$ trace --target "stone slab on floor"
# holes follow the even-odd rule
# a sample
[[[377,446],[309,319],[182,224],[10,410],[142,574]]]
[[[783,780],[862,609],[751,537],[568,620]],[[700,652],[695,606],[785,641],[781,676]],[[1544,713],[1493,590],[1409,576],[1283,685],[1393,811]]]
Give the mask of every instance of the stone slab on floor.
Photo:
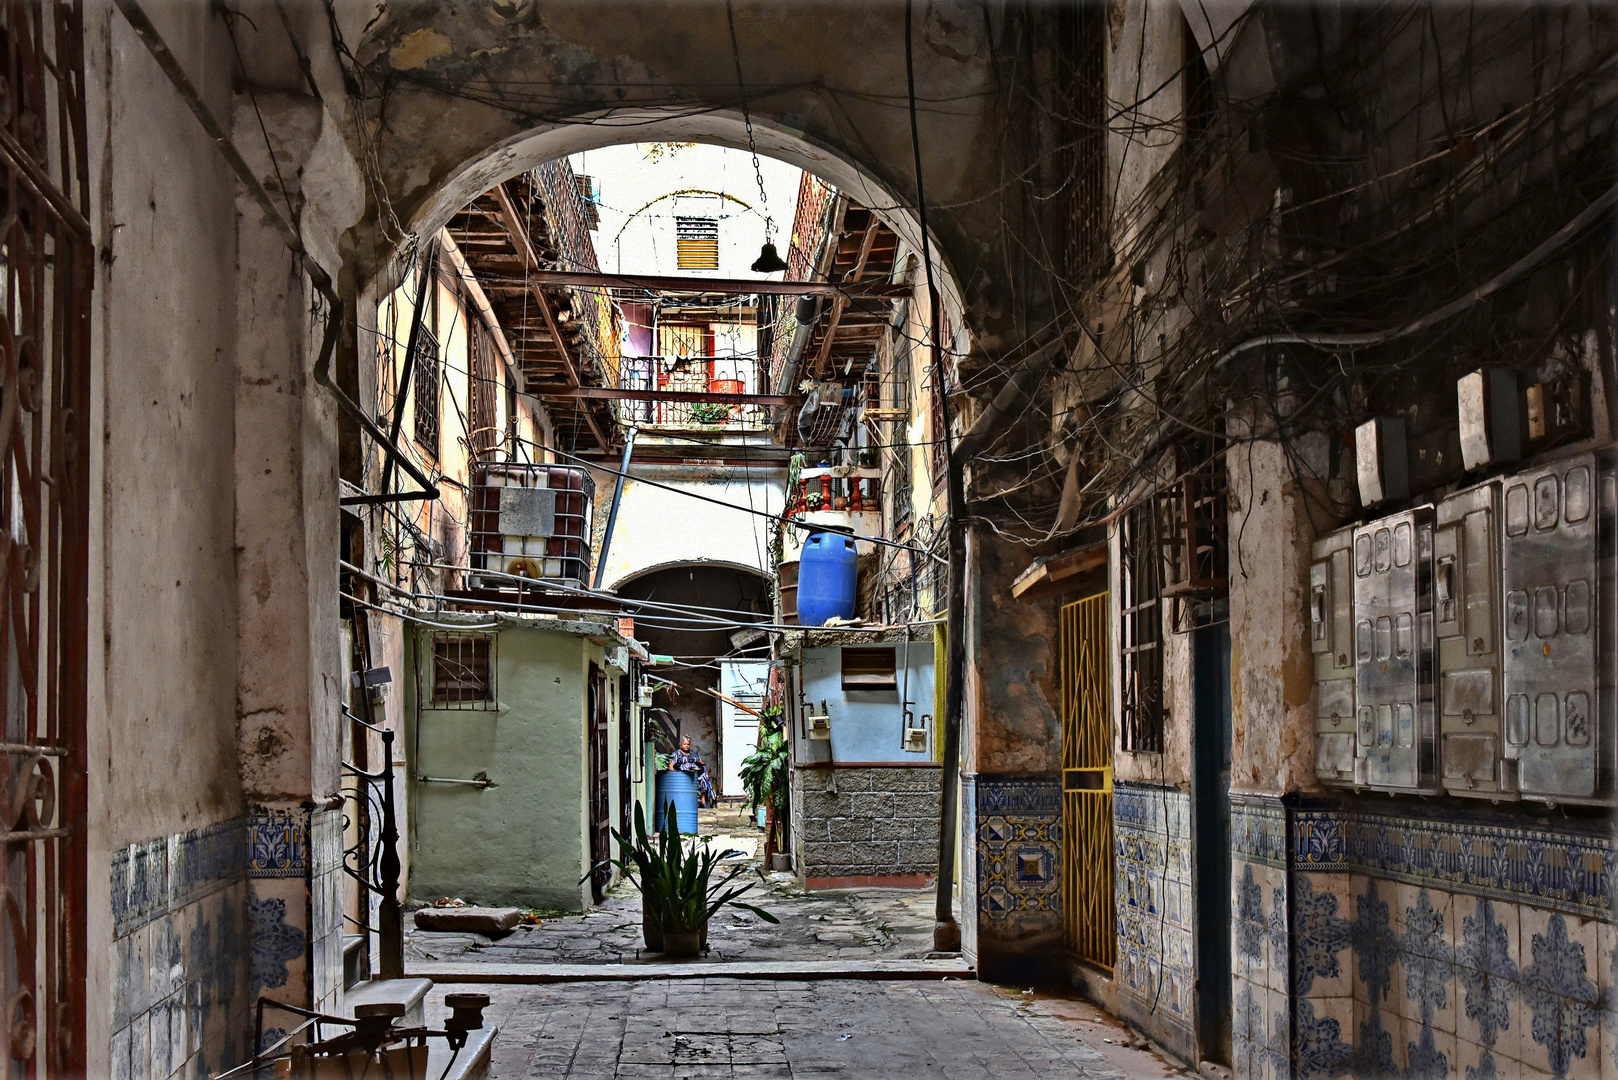
[[[679,980],[730,978],[798,981],[836,979],[975,979],[972,965],[960,959],[933,960],[868,958],[843,961],[723,961],[706,957],[677,961],[659,961],[628,964],[549,964],[484,961],[469,963],[413,963],[409,974],[429,978],[437,985],[461,982],[533,984],[638,980]]]
[[[838,1077],[844,1080],[886,1080],[937,1077],[953,1080],[1177,1080],[1191,1075],[1147,1050],[1123,1045],[1129,1037],[1120,1024],[1086,1004],[966,981],[909,981],[830,980],[798,982],[723,979],[691,983],[667,980],[530,986],[478,985],[493,998],[485,1017],[499,1028],[490,1075],[495,1080],[559,1077],[574,1080],[709,1077],[741,1078]],[[442,1014],[429,1009],[428,1023],[440,1021]]]
[[[461,907],[429,907],[418,909],[413,916],[416,927],[426,930],[486,934],[504,933],[515,927],[523,916],[519,908],[503,908],[465,906]]]

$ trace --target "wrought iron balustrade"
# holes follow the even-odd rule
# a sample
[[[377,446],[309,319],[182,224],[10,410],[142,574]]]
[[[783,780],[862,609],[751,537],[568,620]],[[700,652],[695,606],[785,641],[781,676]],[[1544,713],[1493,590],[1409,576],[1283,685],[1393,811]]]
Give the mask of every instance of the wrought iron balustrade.
[[[399,896],[401,866],[398,854],[398,833],[393,771],[393,745],[396,732],[358,718],[346,705],[341,708],[347,719],[381,738],[383,764],[375,771],[369,771],[351,762],[343,761],[345,834],[353,827],[355,839],[343,852],[343,870],[361,886],[366,917],[371,912],[370,896],[377,896],[375,925],[366,918],[354,921],[368,934],[377,933],[379,954],[377,974],[383,979],[403,978],[402,937],[402,909]]]

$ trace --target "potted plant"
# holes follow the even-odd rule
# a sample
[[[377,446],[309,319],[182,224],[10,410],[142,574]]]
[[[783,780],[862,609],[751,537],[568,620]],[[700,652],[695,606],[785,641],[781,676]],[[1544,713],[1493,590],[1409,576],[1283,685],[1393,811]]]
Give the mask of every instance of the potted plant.
[[[740,777],[748,796],[750,808],[764,807],[767,815],[767,831],[765,845],[765,862],[774,870],[777,848],[778,824],[782,819],[788,786],[789,750],[782,730],[779,705],[764,713],[758,748],[741,763]]]
[[[646,829],[643,807],[636,804],[632,838],[612,829],[620,847],[621,856],[601,864],[614,866],[641,891],[643,906],[643,932],[648,948],[675,957],[695,956],[705,943],[708,920],[715,911],[726,905],[742,908],[773,924],[780,922],[773,914],[737,899],[753,887],[754,882],[731,883],[750,868],[739,864],[717,879],[715,873],[721,860],[738,852],[728,850],[717,853],[701,845],[687,851],[678,829],[677,811],[671,802],[666,809],[665,829],[653,839]]]

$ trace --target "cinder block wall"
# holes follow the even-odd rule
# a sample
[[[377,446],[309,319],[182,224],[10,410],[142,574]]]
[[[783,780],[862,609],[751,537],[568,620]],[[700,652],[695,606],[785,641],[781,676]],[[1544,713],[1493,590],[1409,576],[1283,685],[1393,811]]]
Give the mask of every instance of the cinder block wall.
[[[894,766],[802,767],[794,769],[791,787],[794,868],[809,888],[860,884],[919,885],[936,876],[941,775],[938,766]]]

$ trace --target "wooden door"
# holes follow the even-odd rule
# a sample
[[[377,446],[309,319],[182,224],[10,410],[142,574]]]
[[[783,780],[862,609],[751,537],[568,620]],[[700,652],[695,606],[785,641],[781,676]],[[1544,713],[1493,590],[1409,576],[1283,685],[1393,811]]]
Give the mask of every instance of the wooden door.
[[[1116,959],[1112,814],[1112,741],[1108,617],[1109,594],[1104,592],[1063,606],[1060,612],[1060,660],[1063,778],[1064,909],[1068,944],[1079,957],[1110,970]]]
[[[596,903],[602,902],[611,876],[610,868],[604,865],[610,854],[610,766],[608,729],[607,678],[599,666],[592,662],[589,668],[587,715],[588,765],[589,783],[588,798],[589,812],[588,829],[589,833],[592,894]]]

